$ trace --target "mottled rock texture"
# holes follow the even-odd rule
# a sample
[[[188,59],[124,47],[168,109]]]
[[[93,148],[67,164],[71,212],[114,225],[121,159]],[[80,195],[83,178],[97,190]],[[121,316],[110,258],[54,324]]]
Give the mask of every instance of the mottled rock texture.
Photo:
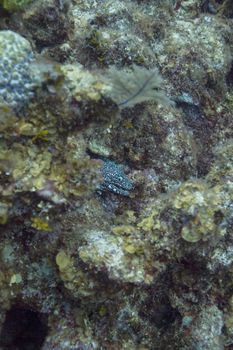
[[[95,350],[230,350],[233,343],[233,237],[233,33],[232,1],[227,0],[210,1],[184,0],[111,1],[77,0],[73,1],[41,0],[22,2],[0,1],[0,261],[0,350]]]

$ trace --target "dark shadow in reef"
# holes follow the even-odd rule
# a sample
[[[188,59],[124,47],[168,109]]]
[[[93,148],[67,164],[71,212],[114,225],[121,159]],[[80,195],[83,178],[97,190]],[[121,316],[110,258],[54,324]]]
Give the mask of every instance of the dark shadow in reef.
[[[3,324],[0,336],[0,348],[3,350],[40,350],[48,333],[47,316],[44,315],[26,308],[12,307],[6,314],[5,322]]]

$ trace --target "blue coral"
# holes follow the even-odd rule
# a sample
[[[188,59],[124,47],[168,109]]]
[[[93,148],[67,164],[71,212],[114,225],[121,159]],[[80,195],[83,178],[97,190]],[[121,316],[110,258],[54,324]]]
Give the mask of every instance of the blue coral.
[[[102,169],[102,173],[104,180],[99,189],[101,192],[104,191],[108,191],[117,194],[125,196],[129,196],[130,191],[133,189],[133,182],[124,174],[123,167],[119,165],[112,161],[108,160],[104,162],[104,165]]]
[[[10,30],[0,31],[0,103],[3,103],[16,110],[22,107],[33,95],[33,90],[35,85],[35,81],[32,77],[30,69],[30,65],[33,59],[33,52],[30,43],[20,35]]]

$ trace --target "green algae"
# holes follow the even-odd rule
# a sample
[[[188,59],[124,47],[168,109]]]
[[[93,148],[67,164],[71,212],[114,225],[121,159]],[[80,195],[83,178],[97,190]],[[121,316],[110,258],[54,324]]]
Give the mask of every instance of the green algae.
[[[31,4],[33,0],[1,0],[0,4],[2,5],[4,9],[11,12],[16,11],[21,11],[25,10],[26,7],[30,4]]]

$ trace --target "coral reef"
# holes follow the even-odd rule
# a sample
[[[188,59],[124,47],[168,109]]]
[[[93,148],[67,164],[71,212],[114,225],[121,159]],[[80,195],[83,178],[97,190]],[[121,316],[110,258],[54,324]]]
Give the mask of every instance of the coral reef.
[[[30,73],[30,64],[33,59],[33,53],[29,42],[24,38],[18,34],[9,30],[0,32],[0,80],[0,101],[15,109],[25,104],[25,102],[33,96],[33,90],[35,83]]]
[[[0,236],[0,350],[7,350],[198,350],[231,350],[233,342],[233,236],[233,68],[232,2],[227,0],[209,1],[136,0],[96,1],[88,0],[62,1],[53,0],[21,1],[0,1]]]

